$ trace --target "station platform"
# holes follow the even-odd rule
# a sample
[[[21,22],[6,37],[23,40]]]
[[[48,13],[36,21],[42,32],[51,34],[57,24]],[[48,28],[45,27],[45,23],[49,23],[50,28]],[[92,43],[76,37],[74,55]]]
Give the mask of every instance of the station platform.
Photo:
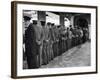
[[[91,43],[89,42],[85,42],[87,43],[82,44],[71,49],[70,49],[64,53],[62,55],[55,58],[50,62],[48,63],[50,64],[45,65],[43,65],[39,68],[56,68],[71,67],[79,67],[83,66],[81,67],[86,66],[90,66],[91,64],[91,51],[90,53],[91,49]]]

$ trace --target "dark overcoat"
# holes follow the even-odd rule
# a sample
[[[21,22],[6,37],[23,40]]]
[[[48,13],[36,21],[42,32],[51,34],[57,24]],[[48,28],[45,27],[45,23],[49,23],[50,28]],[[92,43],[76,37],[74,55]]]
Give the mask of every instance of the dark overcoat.
[[[37,68],[37,58],[38,52],[39,50],[37,49],[39,49],[37,44],[36,41],[36,34],[34,29],[34,25],[31,23],[25,32],[25,48],[26,52],[25,52],[27,57],[28,67],[29,68]]]

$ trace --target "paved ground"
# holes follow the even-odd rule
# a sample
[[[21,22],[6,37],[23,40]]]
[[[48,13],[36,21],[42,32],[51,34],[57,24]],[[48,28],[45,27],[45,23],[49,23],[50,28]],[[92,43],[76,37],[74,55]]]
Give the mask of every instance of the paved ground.
[[[86,43],[81,45],[81,48],[77,47],[75,47],[66,52],[60,56],[56,57],[55,59],[50,62],[49,63],[49,64],[41,66],[41,68],[56,68],[69,67],[75,67],[86,66],[90,66],[90,44],[91,43],[87,42]]]

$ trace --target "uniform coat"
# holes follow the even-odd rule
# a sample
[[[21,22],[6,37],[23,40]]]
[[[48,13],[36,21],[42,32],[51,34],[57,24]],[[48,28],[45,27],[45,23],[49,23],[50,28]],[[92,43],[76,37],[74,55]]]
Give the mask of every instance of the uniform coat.
[[[36,36],[34,28],[35,26],[34,27],[32,23],[31,23],[25,32],[25,48],[26,52],[25,52],[27,57],[28,67],[30,69],[38,68],[37,63],[37,55],[39,54],[38,50],[39,52],[38,48],[39,50],[38,46],[39,47],[36,42]]]

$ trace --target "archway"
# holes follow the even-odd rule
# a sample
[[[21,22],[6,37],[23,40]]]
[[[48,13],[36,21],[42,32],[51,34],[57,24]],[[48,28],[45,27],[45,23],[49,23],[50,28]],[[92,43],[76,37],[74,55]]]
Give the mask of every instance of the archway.
[[[89,35],[90,35],[89,31],[88,22],[85,18],[79,18],[77,21],[77,26],[82,28],[83,32],[83,35],[82,40],[84,44],[88,39],[89,41]]]
[[[84,28],[88,28],[88,21],[84,18],[79,18],[76,23],[77,23],[77,26],[80,27]]]

